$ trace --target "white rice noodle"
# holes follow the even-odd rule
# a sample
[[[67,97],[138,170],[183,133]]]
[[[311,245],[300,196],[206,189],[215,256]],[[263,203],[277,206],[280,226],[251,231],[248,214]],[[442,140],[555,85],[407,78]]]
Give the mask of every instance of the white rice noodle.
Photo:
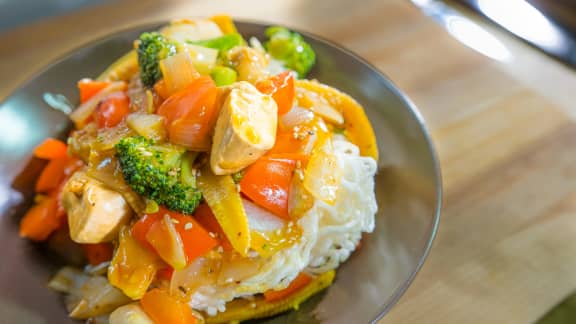
[[[277,253],[265,260],[258,257],[249,260],[257,270],[254,274],[237,281],[232,278],[225,278],[215,285],[206,285],[199,287],[191,297],[190,306],[195,309],[205,311],[210,315],[224,311],[226,302],[239,297],[246,297],[272,289],[283,289],[303,270],[313,273],[320,273],[337,268],[339,264],[347,259],[354,250],[360,239],[363,232],[372,232],[374,228],[374,218],[377,208],[374,192],[374,182],[373,178],[377,168],[376,163],[372,158],[359,156],[358,147],[348,141],[342,136],[334,136],[334,150],[339,166],[344,172],[338,191],[336,203],[332,206],[317,200],[314,205],[298,222],[303,232],[300,242]],[[234,267],[233,263],[223,264],[223,267]],[[231,273],[223,268],[221,272]]]

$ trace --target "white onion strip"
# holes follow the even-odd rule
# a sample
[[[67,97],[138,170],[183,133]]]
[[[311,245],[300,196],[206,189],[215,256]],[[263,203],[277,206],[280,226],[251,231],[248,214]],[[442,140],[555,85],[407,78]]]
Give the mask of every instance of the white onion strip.
[[[123,82],[113,82],[109,85],[101,90],[93,96],[88,100],[82,104],[70,114],[70,118],[75,124],[77,128],[82,128],[82,127],[86,121],[94,111],[98,104],[103,100],[110,94],[116,91],[123,90],[127,85]]]

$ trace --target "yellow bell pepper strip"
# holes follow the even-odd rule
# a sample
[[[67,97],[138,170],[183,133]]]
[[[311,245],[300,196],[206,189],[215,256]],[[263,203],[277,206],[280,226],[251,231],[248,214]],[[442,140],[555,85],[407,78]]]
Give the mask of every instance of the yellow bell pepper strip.
[[[242,299],[236,299],[226,305],[226,311],[213,317],[207,316],[205,319],[207,324],[214,324],[244,321],[250,319],[258,319],[273,316],[292,309],[298,310],[300,304],[313,295],[330,286],[334,279],[335,275],[335,271],[331,270],[320,275],[312,280],[309,284],[292,294],[283,299],[274,301],[267,301],[262,297],[258,297],[253,301]]]
[[[125,227],[120,233],[119,244],[115,254],[108,269],[108,279],[112,285],[120,289],[129,297],[133,299],[140,299],[146,292],[150,284],[155,278],[157,270],[165,267],[160,259],[151,251],[139,243],[133,236],[129,228]]]
[[[128,81],[132,75],[137,72],[139,68],[137,58],[137,54],[135,50],[132,50],[124,55],[118,59],[112,64],[102,73],[98,76],[97,81]]]
[[[212,211],[234,249],[243,256],[247,256],[251,238],[249,228],[248,220],[242,203],[240,194],[235,183],[230,175],[218,176],[213,174],[208,164],[201,169],[197,180],[198,187],[208,205]]]
[[[217,24],[218,26],[224,34],[238,33],[238,32],[231,17],[227,15],[215,15],[210,18],[210,20]]]
[[[345,134],[351,142],[358,146],[362,156],[368,156],[378,160],[378,149],[374,132],[362,106],[348,95],[334,88],[320,83],[316,81],[304,80],[295,80],[295,84],[296,88],[303,88],[315,92],[325,98],[331,105],[342,113],[344,118],[344,122]]]

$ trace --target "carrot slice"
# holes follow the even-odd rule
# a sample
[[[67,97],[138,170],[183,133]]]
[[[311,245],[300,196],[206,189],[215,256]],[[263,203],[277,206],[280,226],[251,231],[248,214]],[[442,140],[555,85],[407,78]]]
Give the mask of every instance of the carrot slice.
[[[50,160],[52,159],[63,158],[67,157],[67,145],[63,142],[59,140],[52,138],[48,138],[39,145],[34,149],[34,156],[38,158]]]
[[[56,189],[61,183],[65,177],[65,173],[64,172],[68,164],[68,158],[59,158],[51,160],[48,164],[43,170],[38,179],[35,188],[36,192],[40,193],[47,192],[51,190]]]
[[[77,85],[79,89],[80,95],[80,102],[83,103],[90,99],[92,97],[110,84],[109,82],[101,81],[95,81],[88,79],[81,79]]]
[[[147,292],[140,301],[141,306],[145,312],[155,323],[186,324],[193,324],[197,323],[197,319],[193,314],[190,306],[171,296],[167,291],[156,288]]]
[[[61,225],[61,221],[58,219],[57,210],[57,201],[55,197],[48,197],[29,209],[21,221],[20,226],[19,235],[34,241],[43,241],[47,239],[51,233]]]
[[[269,302],[281,300],[297,292],[312,282],[312,277],[302,271],[289,285],[288,287],[282,290],[269,290],[264,293],[265,300]]]

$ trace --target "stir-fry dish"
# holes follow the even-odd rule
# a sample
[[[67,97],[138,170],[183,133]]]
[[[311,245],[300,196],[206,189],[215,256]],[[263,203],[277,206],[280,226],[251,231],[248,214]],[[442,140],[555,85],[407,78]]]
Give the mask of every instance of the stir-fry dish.
[[[127,324],[225,323],[267,317],[292,309],[333,282],[336,268],[359,246],[363,232],[373,232],[377,206],[373,187],[378,155],[374,133],[362,107],[354,99],[334,88],[305,78],[317,59],[314,50],[301,35],[280,26],[266,29],[266,39],[243,38],[228,16],[216,16],[209,19],[177,20],[155,32],[144,32],[134,42],[134,49],[111,65],[102,75],[78,81],[79,105],[68,115],[75,126],[65,141],[49,138],[35,148],[34,157],[48,161],[37,180],[35,204],[21,220],[20,235],[34,241],[56,242],[84,252],[79,259],[58,271],[47,286],[64,294],[69,317],[94,323]]]

